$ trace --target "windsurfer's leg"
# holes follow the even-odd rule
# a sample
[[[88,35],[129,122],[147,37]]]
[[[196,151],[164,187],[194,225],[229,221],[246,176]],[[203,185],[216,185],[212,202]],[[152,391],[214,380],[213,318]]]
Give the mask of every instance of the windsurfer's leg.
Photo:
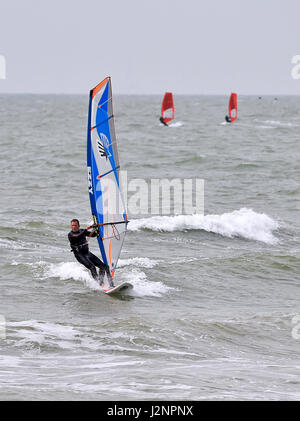
[[[97,279],[98,277],[96,268],[94,264],[88,259],[88,255],[84,254],[76,253],[74,253],[76,259],[88,269],[90,270],[92,275],[94,279]]]
[[[107,276],[107,277],[111,287],[112,285],[112,279],[110,273],[109,266],[105,264],[95,255],[91,253],[89,253],[89,259],[93,264],[99,268],[99,278],[100,284],[103,283],[103,279],[106,272]]]
[[[113,279],[110,272],[109,266],[106,266],[106,272],[110,287],[114,287]]]
[[[91,253],[89,253],[89,259],[95,266],[99,268],[99,274],[103,274],[103,277],[107,266],[95,255]]]
[[[93,264],[99,268],[105,268],[106,266],[97,256],[90,252],[89,251],[88,258]]]
[[[105,269],[103,268],[99,268],[99,273],[98,277],[100,285],[102,285],[104,282]]]

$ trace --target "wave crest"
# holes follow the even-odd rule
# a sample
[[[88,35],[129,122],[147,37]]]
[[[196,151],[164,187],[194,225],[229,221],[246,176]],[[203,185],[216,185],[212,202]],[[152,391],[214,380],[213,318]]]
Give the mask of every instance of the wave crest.
[[[229,238],[240,237],[250,240],[260,241],[269,244],[275,244],[279,241],[272,233],[279,228],[279,223],[264,213],[257,213],[251,209],[243,208],[229,213],[225,213],[220,215],[201,215],[197,214],[191,215],[163,216],[156,216],[149,218],[144,218],[131,221],[128,227],[129,231],[138,231],[142,229],[146,229],[156,231],[172,232],[173,231],[198,230],[202,230],[215,233]]]

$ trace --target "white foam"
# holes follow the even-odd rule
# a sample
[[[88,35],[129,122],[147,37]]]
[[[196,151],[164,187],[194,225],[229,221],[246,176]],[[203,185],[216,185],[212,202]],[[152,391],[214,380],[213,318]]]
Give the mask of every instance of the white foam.
[[[246,239],[260,241],[269,244],[276,244],[279,240],[271,233],[279,228],[279,224],[267,215],[263,213],[257,213],[251,209],[243,208],[242,209],[219,215],[201,215],[197,214],[191,215],[163,216],[156,216],[149,218],[144,218],[136,220],[132,220],[127,229],[134,231],[138,231],[141,229],[147,229],[155,231],[164,231],[166,232],[192,230],[204,230],[208,232],[212,232],[229,238],[236,237],[241,237]]]
[[[138,267],[151,268],[159,264],[159,261],[146,258],[135,258],[119,260],[118,265],[119,269],[116,284],[120,282],[127,281],[131,282],[134,286],[133,295],[140,296],[161,296],[173,288],[171,288],[165,285],[160,281],[153,282],[148,280],[145,273],[138,269]],[[42,261],[32,263],[24,263],[29,266],[36,272],[36,276],[40,279],[58,278],[63,281],[68,279],[72,279],[83,282],[86,286],[92,290],[102,290],[98,283],[98,282],[93,279],[88,270],[78,263],[76,262],[62,262],[57,264],[53,264]],[[135,266],[135,268],[128,270],[129,266]]]
[[[130,291],[130,295],[139,296],[149,296],[160,297],[171,290],[175,289],[167,286],[163,282],[159,281],[149,281],[146,276],[146,274],[138,269],[134,269],[130,271],[123,274],[123,278],[130,283],[135,287]]]
[[[264,124],[268,126],[275,127],[299,127],[300,125],[300,124],[288,122],[283,122],[275,120],[264,120],[254,119],[254,121],[260,123]]]
[[[160,263],[156,260],[152,260],[148,258],[134,257],[136,258],[123,259],[119,259],[118,262],[118,268],[128,266],[132,266],[148,268],[152,268]]]
[[[8,328],[10,331],[10,338],[14,338],[17,347],[30,347],[46,345],[55,345],[65,349],[70,349],[74,347],[74,343],[79,333],[80,332],[71,326],[55,323],[47,322],[43,322],[35,320],[28,320],[20,322],[14,322],[8,323]]]
[[[100,287],[97,281],[94,280],[89,273],[83,266],[76,262],[64,262],[57,264],[49,264],[45,272],[45,276],[50,277],[57,277],[63,280],[72,278],[84,282],[90,289],[95,290],[100,290]]]
[[[135,265],[150,268],[159,263],[146,258],[134,258],[132,259],[127,259],[120,262],[121,269],[118,273],[118,277],[116,280],[116,284],[122,281],[128,281],[133,284],[134,288],[130,294],[137,296],[161,296],[169,291],[171,288],[165,285],[160,281],[153,282],[148,280],[146,274],[136,267],[131,270],[124,270],[124,268],[133,263]],[[44,277],[55,277],[64,280],[72,278],[82,282],[89,288],[93,290],[101,290],[98,282],[93,279],[87,270],[83,266],[76,262],[63,262],[58,264],[49,264],[45,263],[44,273]]]
[[[176,121],[178,122],[170,123],[169,122],[168,126],[174,128],[180,127],[184,125],[184,123],[180,121]]]
[[[18,241],[4,239],[0,239],[0,248],[5,248],[15,250],[20,250],[36,248],[36,244],[26,243],[16,240]]]
[[[44,249],[48,251],[50,250],[61,251],[61,248],[55,246],[38,244],[36,243],[26,242],[18,240],[13,240],[1,239],[0,237],[0,248],[4,248],[14,250],[31,250],[39,248],[40,249]]]

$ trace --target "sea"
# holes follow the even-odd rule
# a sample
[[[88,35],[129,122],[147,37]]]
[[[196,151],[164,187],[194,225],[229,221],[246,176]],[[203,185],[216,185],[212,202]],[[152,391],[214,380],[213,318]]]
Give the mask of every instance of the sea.
[[[162,95],[113,95],[113,104],[121,170],[125,173],[129,224],[114,282],[130,281],[134,289],[115,296],[106,296],[85,267],[79,264],[71,253],[67,236],[72,218],[78,218],[82,228],[92,223],[87,183],[86,146],[88,95],[0,94],[0,151],[1,169],[0,202],[0,401],[285,401],[300,400],[300,220],[299,215],[300,181],[300,96],[254,96],[238,95],[238,120],[227,124],[224,118],[228,110],[228,96],[185,96],[174,93],[175,119],[166,127],[159,122]],[[151,205],[152,180],[164,180],[184,186],[184,180],[191,180],[193,201],[196,194],[196,180],[200,180],[199,205],[194,212],[178,211],[174,188],[170,189],[171,207],[144,207],[144,199]],[[100,256],[96,238],[89,241],[91,251]]]

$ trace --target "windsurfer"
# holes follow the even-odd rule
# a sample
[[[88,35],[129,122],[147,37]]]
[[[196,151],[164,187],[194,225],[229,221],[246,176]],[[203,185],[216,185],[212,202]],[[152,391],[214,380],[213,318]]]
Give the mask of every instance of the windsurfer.
[[[71,250],[74,254],[75,258],[83,265],[90,270],[92,275],[95,280],[99,280],[101,286],[102,285],[105,273],[106,273],[111,287],[113,284],[109,269],[109,267],[105,264],[95,255],[89,251],[88,242],[88,238],[97,236],[96,230],[90,231],[87,230],[91,228],[89,225],[86,229],[80,229],[80,224],[78,219],[72,219],[71,224],[71,230],[68,234],[68,238],[71,246]],[[100,268],[99,269],[99,276],[97,273],[96,267]]]
[[[231,116],[226,115],[225,118],[226,121],[231,123],[232,121],[230,117]]]
[[[165,122],[163,117],[161,115],[160,120],[160,122],[166,126],[167,126],[169,125]]]

